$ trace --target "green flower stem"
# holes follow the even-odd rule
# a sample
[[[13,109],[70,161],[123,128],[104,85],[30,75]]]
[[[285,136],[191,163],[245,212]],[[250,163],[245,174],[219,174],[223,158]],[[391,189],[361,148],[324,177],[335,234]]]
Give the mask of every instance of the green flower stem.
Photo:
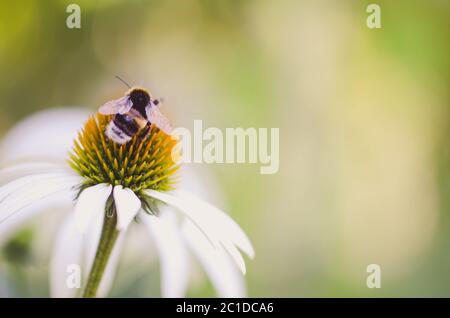
[[[116,228],[117,220],[117,214],[115,208],[114,202],[112,198],[107,201],[107,206],[105,210],[104,222],[99,243],[95,257],[88,279],[83,295],[84,298],[92,298],[96,297],[97,291],[115,243],[117,239],[119,232]]]

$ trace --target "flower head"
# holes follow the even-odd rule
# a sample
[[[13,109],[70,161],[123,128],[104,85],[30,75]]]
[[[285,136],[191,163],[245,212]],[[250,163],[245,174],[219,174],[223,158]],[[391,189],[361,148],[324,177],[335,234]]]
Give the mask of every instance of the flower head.
[[[82,294],[86,296],[106,296],[112,284],[126,232],[130,226],[144,226],[154,239],[161,259],[162,295],[168,297],[182,297],[187,287],[188,264],[187,250],[192,251],[198,258],[221,296],[234,297],[244,296],[242,283],[234,270],[245,272],[245,263],[240,250],[252,257],[254,253],[252,245],[243,231],[227,214],[185,190],[176,188],[174,174],[179,167],[172,161],[172,152],[176,143],[171,137],[153,127],[141,131],[124,145],[118,145],[108,139],[103,131],[112,117],[97,114],[89,119],[76,139],[68,160],[69,164],[42,159],[26,160],[0,169],[0,180],[3,184],[0,188],[0,234],[9,233],[33,214],[45,211],[44,207],[62,201],[70,204],[75,196],[74,207],[68,210],[65,219],[56,236],[51,263],[50,287],[53,297],[71,297]],[[83,292],[66,285],[68,266],[72,264],[79,264],[83,269]],[[53,129],[47,125],[40,129]],[[49,135],[59,135],[58,130]],[[135,223],[136,218],[142,222]]]
[[[158,210],[155,199],[145,194],[144,190],[168,191],[173,189],[175,181],[174,173],[180,168],[173,160],[173,155],[176,144],[176,140],[152,125],[140,130],[130,141],[124,144],[117,144],[106,136],[105,131],[113,116],[98,114],[89,118],[75,140],[73,148],[69,155],[69,165],[83,178],[83,182],[78,186],[77,198],[86,188],[101,184],[108,184],[114,186],[120,186],[126,189],[130,189],[141,201],[143,209],[150,214],[156,214]]]
[[[106,137],[105,132],[106,127],[111,120],[111,116],[102,115],[97,113],[95,117],[89,118],[74,144],[73,151],[70,155],[70,166],[85,179],[82,186],[84,188],[94,185],[104,183],[126,187],[140,195],[143,190],[150,189],[161,191],[171,190],[172,181],[171,176],[177,171],[178,167],[172,160],[172,153],[177,141],[154,126],[139,131],[130,142],[120,145]]]

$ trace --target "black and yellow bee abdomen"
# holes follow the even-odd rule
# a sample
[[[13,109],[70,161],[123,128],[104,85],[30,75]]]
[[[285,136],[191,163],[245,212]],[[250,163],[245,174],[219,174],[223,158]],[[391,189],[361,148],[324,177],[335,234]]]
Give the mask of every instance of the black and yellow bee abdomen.
[[[132,116],[124,115],[117,114],[114,118],[113,121],[114,121],[116,126],[119,128],[129,136],[132,136],[136,134],[139,129],[138,125]]]
[[[111,139],[117,143],[123,144],[131,140],[134,135],[139,131],[139,126],[135,120],[132,116],[126,115],[116,114],[106,128],[106,135]]]

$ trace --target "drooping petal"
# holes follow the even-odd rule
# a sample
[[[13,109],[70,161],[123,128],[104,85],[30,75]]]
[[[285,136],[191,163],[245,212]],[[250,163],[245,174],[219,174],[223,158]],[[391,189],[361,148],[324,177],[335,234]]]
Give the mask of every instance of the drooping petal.
[[[81,292],[82,284],[82,276],[83,268],[81,267],[83,239],[83,235],[76,228],[74,213],[70,213],[63,223],[58,232],[55,240],[50,263],[50,292],[52,297],[63,298],[70,298],[74,297]]]
[[[42,110],[27,117],[15,125],[2,139],[0,143],[0,162],[13,161],[24,158],[47,158],[66,160],[68,152],[73,145],[73,141],[76,137],[82,123],[89,117],[91,113],[88,109],[79,107],[65,107],[63,108],[55,108]]]
[[[200,261],[217,292],[219,297],[233,298],[238,297],[245,297],[246,293],[243,277],[236,268],[229,258],[225,251],[220,249],[215,249],[195,225],[187,220],[183,226],[183,235],[190,248]]]
[[[53,162],[36,161],[36,162],[23,161],[23,162],[16,163],[9,165],[5,165],[0,168],[0,183],[4,184],[5,183],[10,181],[16,179],[26,176],[40,174],[44,173],[59,172],[65,172],[69,171],[67,165],[63,165],[59,163]]]
[[[2,188],[2,199],[0,203],[0,223],[5,221],[19,211],[50,196],[70,190],[80,181],[79,177],[61,175],[37,180],[33,179],[33,182],[27,182],[23,179],[24,183],[19,186],[15,183],[12,185],[13,182],[3,187]],[[34,178],[32,176],[28,178]]]
[[[224,240],[226,241],[221,242],[224,248],[229,254],[232,258],[238,267],[241,272],[245,275],[246,273],[246,267],[245,262],[241,254],[234,244],[233,245],[231,241]]]
[[[141,207],[141,202],[131,189],[124,188],[120,185],[114,187],[114,199],[116,207],[117,213],[117,229],[120,230],[126,229],[138,212]]]
[[[40,200],[22,209],[20,213],[16,213],[2,222],[0,224],[0,247],[11,238],[11,236],[27,222],[39,214],[50,210],[51,209],[57,208],[61,211],[71,211],[73,207],[72,205],[73,193],[71,190],[66,190],[54,194]]]
[[[195,196],[188,192],[183,190],[180,190],[176,193],[181,197],[188,200],[194,204],[199,206],[204,213],[203,217],[207,217],[212,222],[220,226],[217,228],[226,236],[231,238],[231,241],[243,251],[251,258],[253,258],[255,253],[252,245],[250,241],[247,236],[236,222],[227,214],[222,211],[216,207],[204,201],[199,199]]]
[[[39,174],[27,176],[22,177],[9,182],[0,187],[0,203],[4,201],[7,197],[15,192],[27,187],[27,184],[38,183],[42,180],[43,181],[51,179],[57,179],[61,178],[70,177],[70,175],[63,173],[45,173],[43,174]]]
[[[146,190],[145,193],[150,196],[164,202],[182,212],[200,229],[210,242],[212,244],[217,248],[222,248],[220,241],[221,238],[214,232],[212,228],[206,221],[206,219],[202,218],[199,212],[195,206],[193,206],[184,200],[176,196],[152,190]]]
[[[151,190],[147,190],[146,193],[151,196],[177,208],[185,214],[206,236],[216,248],[223,248],[228,251],[230,255],[235,261],[237,266],[245,273],[245,265],[242,258],[237,250],[235,249],[234,244],[240,248],[252,258],[255,254],[252,246],[246,235],[234,221],[222,211],[211,205],[185,192],[176,191],[176,195],[172,195]]]
[[[160,259],[161,269],[161,293],[163,297],[173,298],[184,297],[186,291],[188,280],[188,257],[186,247],[180,234],[180,229],[176,221],[176,216],[167,209],[161,212],[158,217],[144,213],[140,213],[140,218],[147,227],[156,244]]]
[[[132,191],[128,189],[124,189],[120,186],[115,186],[113,192],[114,200],[116,205],[118,224],[122,219],[122,223],[120,229],[126,229],[140,207],[140,200],[136,197]],[[104,213],[96,213],[92,220],[87,225],[86,240],[84,253],[85,257],[85,266],[86,270],[84,274],[85,281],[87,279],[94,261],[100,239],[105,215]],[[125,236],[126,231],[121,231],[114,246],[110,256],[97,292],[97,297],[106,297],[111,289],[116,273]],[[136,203],[131,196],[134,196],[139,202],[139,207],[136,208]],[[111,188],[109,185],[109,191],[104,202],[111,193]],[[105,212],[105,206],[103,204],[101,212]],[[133,216],[132,211],[136,210]]]
[[[78,230],[82,233],[84,233],[91,222],[96,219],[98,215],[105,211],[106,202],[112,191],[112,186],[107,184],[97,184],[99,185],[92,186],[82,191],[77,201],[75,208],[75,220]]]

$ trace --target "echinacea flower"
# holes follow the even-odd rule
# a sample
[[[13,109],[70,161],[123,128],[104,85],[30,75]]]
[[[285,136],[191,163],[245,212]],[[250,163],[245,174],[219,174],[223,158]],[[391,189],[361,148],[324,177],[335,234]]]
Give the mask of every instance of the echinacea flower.
[[[141,132],[125,145],[117,145],[105,136],[104,131],[110,117],[97,114],[88,120],[76,139],[66,165],[43,158],[18,162],[0,169],[0,182],[6,182],[0,189],[0,230],[11,230],[44,206],[54,202],[74,202],[74,208],[69,210],[56,236],[51,263],[50,287],[52,295],[58,297],[71,297],[76,296],[97,297],[106,296],[111,286],[127,229],[134,223],[147,229],[156,243],[161,261],[162,295],[166,297],[180,297],[184,295],[187,281],[187,249],[191,250],[204,266],[220,296],[229,297],[244,296],[233,275],[234,268],[230,267],[230,260],[244,274],[246,265],[239,250],[253,258],[253,248],[246,235],[229,216],[215,207],[184,190],[178,189],[175,174],[178,168],[172,159],[172,150],[176,143],[171,137],[153,127],[145,139]],[[80,265],[86,278],[82,291],[67,285],[67,267],[72,264]]]

